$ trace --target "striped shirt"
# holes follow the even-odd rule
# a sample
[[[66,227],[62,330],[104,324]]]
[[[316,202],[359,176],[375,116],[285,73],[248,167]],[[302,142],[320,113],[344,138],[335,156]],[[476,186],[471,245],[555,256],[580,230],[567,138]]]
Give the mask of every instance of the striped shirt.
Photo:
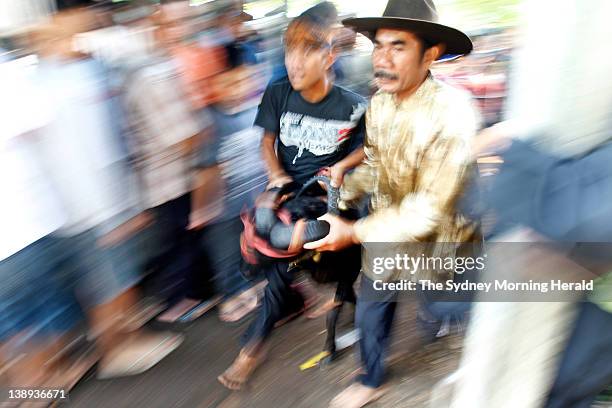
[[[188,100],[182,91],[174,64],[166,60],[160,60],[137,70],[128,76],[125,96],[127,117],[131,127],[130,140],[135,158],[135,164],[143,183],[145,206],[149,208],[160,205],[187,193],[191,187],[191,168],[192,156],[185,147],[186,141],[199,133],[201,127],[192,111]]]

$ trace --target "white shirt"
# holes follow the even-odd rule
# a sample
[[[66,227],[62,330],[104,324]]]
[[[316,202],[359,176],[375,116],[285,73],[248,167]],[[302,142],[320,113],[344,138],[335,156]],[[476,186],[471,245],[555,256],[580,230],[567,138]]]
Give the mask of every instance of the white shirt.
[[[0,190],[2,197],[0,201],[0,260],[6,259],[32,243],[58,229],[64,222],[66,218],[56,194],[49,184],[36,153],[36,146],[40,135],[35,132],[50,121],[44,107],[40,106],[41,96],[28,79],[29,69],[22,64],[28,60],[19,60],[0,64],[0,111],[2,115],[0,122]]]

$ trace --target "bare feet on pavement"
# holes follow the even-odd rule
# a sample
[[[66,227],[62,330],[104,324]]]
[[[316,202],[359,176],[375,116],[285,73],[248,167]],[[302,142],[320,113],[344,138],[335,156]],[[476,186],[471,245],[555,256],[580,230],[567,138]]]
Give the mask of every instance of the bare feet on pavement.
[[[230,367],[222,374],[218,377],[218,381],[227,388],[231,390],[240,390],[245,384],[259,365],[260,365],[264,358],[264,352],[261,351],[252,356],[248,355],[243,349]]]
[[[339,394],[331,401],[329,408],[361,408],[383,396],[386,390],[384,387],[372,388],[359,383],[354,383]]]

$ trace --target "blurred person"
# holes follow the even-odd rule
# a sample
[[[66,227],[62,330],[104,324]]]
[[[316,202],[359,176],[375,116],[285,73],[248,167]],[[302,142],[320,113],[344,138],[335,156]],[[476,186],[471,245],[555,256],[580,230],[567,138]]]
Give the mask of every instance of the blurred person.
[[[593,292],[577,304],[572,301],[539,303],[477,303],[466,340],[464,355],[447,407],[589,407],[598,393],[611,383],[612,317],[609,305],[612,295],[609,272],[612,268],[609,246],[612,241],[610,196],[612,187],[610,115],[612,104],[612,82],[607,74],[612,67],[610,58],[602,58],[599,50],[606,46],[606,34],[610,31],[607,17],[612,5],[606,0],[587,2],[569,0],[560,2],[534,2],[527,17],[525,44],[517,51],[514,81],[511,85],[506,121],[483,131],[476,140],[474,151],[480,155],[499,154],[503,162],[484,201],[497,220],[490,238],[503,242],[515,238],[516,230],[523,231],[520,241],[558,242],[562,249],[544,258],[540,267],[533,272],[526,264],[519,273],[531,272],[538,277],[551,272],[555,278],[569,270],[556,266],[554,256],[572,260],[592,274],[601,274]],[[556,7],[559,13],[554,21],[545,18],[551,7]],[[536,59],[545,45],[551,45],[546,59]],[[488,339],[501,340],[490,343]]]
[[[106,0],[96,4],[91,11],[101,16],[99,27],[91,31],[77,34],[74,40],[74,45],[76,49],[93,57],[112,69],[118,69],[136,56],[150,51],[153,41],[154,27],[149,17],[157,10],[152,6],[141,2],[114,2]]]
[[[127,319],[128,310],[137,300],[131,290],[140,278],[137,268],[132,262],[139,248],[132,240],[137,233],[148,224],[147,216],[142,217],[132,208],[135,204],[126,194],[126,183],[129,177],[126,160],[111,115],[111,102],[105,71],[99,63],[74,50],[72,40],[76,33],[86,31],[91,27],[91,16],[84,8],[72,8],[58,12],[49,26],[42,28],[37,37],[40,61],[36,78],[53,119],[45,127],[38,147],[47,173],[59,195],[67,215],[67,220],[53,237],[60,249],[54,267],[57,284],[65,294],[57,294],[57,310],[68,309],[75,299],[70,296],[76,292],[79,303],[84,304],[88,313],[91,338],[95,338],[101,354],[98,370],[98,377],[113,377],[143,372],[161,360],[181,343],[183,337],[168,332],[156,334],[130,330]]]
[[[572,157],[558,157],[537,147],[543,138],[536,136],[527,141],[520,140],[517,128],[506,122],[480,133],[475,153],[486,154],[493,152],[502,155],[504,162],[486,198],[489,208],[494,211],[497,223],[493,233],[496,239],[503,239],[511,228],[518,226],[527,227],[547,239],[562,242],[563,246],[572,248],[572,260],[601,275],[595,282],[595,290],[575,306],[571,303],[535,305],[509,304],[496,309],[486,304],[479,304],[475,311],[473,332],[468,340],[459,386],[473,392],[485,384],[476,386],[468,375],[480,375],[473,360],[474,347],[479,347],[480,337],[494,335],[501,336],[507,324],[515,327],[519,323],[525,330],[520,330],[522,345],[497,343],[482,361],[491,361],[488,356],[503,356],[504,371],[515,373],[526,368],[530,375],[513,376],[507,386],[509,390],[522,386],[526,380],[536,385],[525,396],[518,397],[521,404],[551,408],[572,407],[590,407],[596,396],[612,383],[612,368],[609,363],[612,359],[612,310],[610,306],[612,299],[611,272],[612,258],[609,253],[612,231],[607,221],[612,215],[612,208],[604,198],[612,194],[612,170],[609,160],[612,149],[610,140],[590,145],[590,152]],[[509,399],[503,388],[476,394],[480,402],[509,400],[508,406],[517,404],[516,398]],[[456,391],[452,406],[465,406],[475,404],[472,397]],[[492,317],[503,325],[495,331],[482,325],[489,325]],[[490,372],[502,359],[498,358],[495,363],[486,363],[479,368]],[[515,323],[516,319],[528,317],[530,322]],[[539,331],[526,329],[527,325],[538,327]],[[495,382],[497,378],[487,378],[487,383]],[[541,267],[536,271],[540,274],[547,272]]]
[[[66,222],[66,213],[62,207],[60,198],[45,173],[36,154],[37,131],[51,119],[42,103],[41,95],[21,65],[9,64],[9,58],[0,64],[0,87],[4,90],[0,95],[0,107],[6,115],[0,124],[0,183],[3,193],[3,199],[0,204],[0,276],[3,283],[0,288],[0,362],[4,369],[0,379],[1,385],[32,386],[45,384],[50,376],[45,364],[56,352],[44,321],[49,315],[45,311],[48,302],[54,295],[48,291],[53,271],[46,265],[56,257],[54,242],[46,238]]]
[[[143,207],[149,210],[154,219],[157,238],[161,245],[154,258],[161,272],[156,283],[159,294],[167,299],[171,307],[167,316],[173,320],[197,305],[199,301],[191,297],[194,289],[196,248],[193,233],[187,229],[189,222],[192,180],[192,160],[195,149],[202,140],[210,123],[198,118],[187,96],[185,87],[180,77],[181,65],[173,56],[172,50],[181,43],[184,28],[163,5],[160,14],[151,17],[157,25],[155,48],[150,52],[136,56],[123,68],[123,104],[129,129],[127,136],[131,149],[132,161],[142,187]]]
[[[230,322],[239,321],[257,307],[258,300],[257,291],[245,280],[240,272],[241,257],[240,236],[243,229],[240,213],[245,208],[253,207],[256,198],[264,189],[267,179],[259,147],[261,142],[262,131],[252,125],[257,113],[258,97],[253,92],[257,87],[256,67],[248,63],[248,58],[240,44],[230,44],[225,47],[228,65],[225,71],[214,76],[211,81],[216,101],[205,111],[215,126],[206,142],[199,150],[196,160],[197,171],[194,182],[195,186],[192,196],[192,210],[190,220],[190,229],[202,229],[201,246],[210,262],[214,274],[217,291],[224,299],[220,306],[220,320]]]
[[[327,20],[306,13],[292,21],[285,36],[286,50],[285,62],[289,75],[287,80],[271,83],[265,92],[255,120],[255,125],[265,129],[261,147],[269,179],[268,188],[279,187],[293,181],[303,184],[324,168],[328,168],[332,180],[337,186],[341,183],[345,172],[360,163],[363,158],[363,114],[366,108],[365,100],[356,94],[334,85],[330,70],[336,57],[332,44],[332,31]],[[294,280],[294,272],[288,270],[288,263],[279,261],[263,269],[268,281],[260,309],[244,336],[240,353],[232,365],[219,377],[219,381],[228,388],[236,390],[241,388],[264,358],[264,346],[274,327],[283,320],[300,313],[304,310],[304,299],[290,287]]]
[[[339,56],[336,62],[334,71],[336,76],[337,83],[342,86],[367,98],[371,96],[372,69],[371,56],[367,53],[360,52],[355,49],[357,42],[357,37],[358,33],[348,28],[339,29],[337,36],[337,44],[339,51]]]
[[[475,99],[483,120],[483,125],[487,127],[499,122],[502,118],[506,96],[507,73],[509,65],[502,57],[503,50],[492,50],[476,48],[476,52],[467,57],[436,64],[435,71],[437,77],[453,86],[460,87],[470,92]]]
[[[72,39],[72,46],[75,52],[88,55],[103,66],[102,75],[108,95],[107,100],[113,119],[111,125],[118,149],[117,162],[114,166],[121,175],[122,183],[116,183],[115,193],[122,196],[123,205],[117,216],[103,227],[106,233],[100,243],[110,254],[114,267],[119,273],[132,276],[136,279],[145,278],[152,269],[151,259],[156,253],[158,246],[155,222],[150,211],[143,211],[141,183],[132,165],[133,148],[130,143],[129,128],[122,105],[125,71],[150,50],[151,38],[154,27],[149,18],[155,9],[149,5],[136,3],[132,4],[105,2],[96,3],[87,10],[96,17],[89,31],[77,33]],[[121,297],[125,298],[127,318],[134,329],[140,327],[165,307],[163,300],[155,296],[142,297],[137,287],[133,287]],[[114,20],[120,24],[113,24]]]
[[[231,4],[224,9],[221,13],[219,29],[226,34],[222,38],[241,45],[244,49],[245,60],[250,63],[255,63],[256,59],[258,36],[257,32],[244,23],[254,20],[252,16],[244,12],[242,2],[235,2],[235,4]]]
[[[338,13],[334,3],[327,1],[323,1],[310,8],[303,12],[300,16],[303,17],[315,19],[324,25],[333,26],[337,23],[338,17]],[[285,64],[285,49],[281,48],[279,53],[274,60],[273,72],[270,81],[271,83],[280,80],[286,80],[288,74],[286,65]],[[335,71],[337,65],[335,60],[332,66]]]
[[[194,17],[194,9],[187,0],[167,0],[162,3],[156,19],[158,24],[161,35],[160,39],[166,52],[175,62],[182,83],[195,110],[202,109],[213,101],[211,77],[225,69],[225,56],[222,44],[207,44],[197,41],[196,27],[192,21]]]
[[[341,198],[347,203],[366,194],[371,194],[369,215],[352,223],[329,214],[320,218],[330,223],[330,233],[319,241],[305,244],[304,248],[322,251],[337,250],[359,243],[405,243],[402,250],[415,251],[410,243],[424,242],[441,249],[447,243],[468,244],[479,239],[478,226],[457,208],[458,199],[467,186],[473,161],[470,152],[470,145],[478,127],[478,116],[467,94],[434,79],[429,71],[432,63],[445,54],[468,54],[472,49],[472,42],[463,32],[437,23],[438,16],[434,4],[428,0],[412,1],[390,0],[381,18],[360,18],[344,20],[344,24],[368,35],[374,43],[372,58],[375,77],[379,90],[372,98],[366,116],[365,162],[348,176],[341,189]],[[360,349],[362,372],[357,381],[330,402],[333,407],[363,407],[383,395],[386,376],[385,361],[399,293],[392,290],[375,295],[374,280],[395,281],[414,278],[396,269],[382,277],[365,268],[357,303],[356,322],[361,334]],[[425,316],[440,328],[446,315],[455,312],[426,299],[421,305],[419,316]]]

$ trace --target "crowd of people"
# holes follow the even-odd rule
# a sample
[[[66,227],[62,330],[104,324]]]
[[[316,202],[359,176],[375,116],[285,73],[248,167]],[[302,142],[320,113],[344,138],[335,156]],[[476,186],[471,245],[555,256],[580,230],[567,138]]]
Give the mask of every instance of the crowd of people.
[[[332,407],[363,407],[385,394],[386,358],[399,293],[373,293],[374,281],[381,278],[360,263],[360,248],[367,260],[368,243],[394,243],[393,251],[414,252],[414,243],[427,243],[456,257],[479,254],[485,242],[517,239],[509,231],[518,224],[551,242],[611,242],[609,197],[610,186],[608,113],[612,81],[588,78],[586,64],[562,71],[584,94],[559,86],[558,98],[590,97],[588,108],[575,111],[575,122],[567,121],[568,103],[546,112],[548,122],[527,136],[519,120],[503,122],[510,45],[492,51],[480,46],[469,60],[474,45],[465,33],[439,23],[435,6],[431,0],[389,0],[382,17],[350,18],[341,22],[334,4],[322,1],[286,23],[281,50],[267,49],[268,40],[253,28],[241,2],[221,1],[195,7],[186,0],[170,0],[155,6],[145,3],[59,1],[56,15],[3,42],[0,54],[0,183],[3,193],[0,212],[0,382],[11,386],[71,388],[95,363],[97,378],[114,378],[140,374],[168,356],[183,340],[183,334],[149,329],[145,324],[154,317],[162,322],[189,321],[216,307],[220,321],[230,323],[252,318],[234,363],[217,378],[227,389],[240,390],[265,360],[270,332],[297,316],[320,317],[348,300],[356,302],[355,326],[360,330],[359,359],[362,367],[359,379],[331,402]],[[598,249],[596,290],[579,308],[575,321],[568,310],[576,304],[545,304],[536,320],[540,331],[525,335],[525,342],[546,338],[556,346],[520,349],[507,368],[520,389],[520,358],[531,362],[535,385],[515,399],[499,396],[505,388],[485,376],[500,369],[503,354],[512,355],[499,344],[483,364],[477,357],[482,340],[503,336],[538,311],[529,303],[503,307],[483,302],[473,309],[462,364],[446,407],[586,407],[612,382],[612,295],[608,258]],[[317,175],[329,178],[331,187],[339,189],[341,213],[323,215],[329,232],[317,241],[305,242],[297,222],[289,248],[338,253],[350,278],[331,299],[321,299],[310,278],[282,257],[255,268],[244,261],[244,212],[256,206],[262,193],[302,185]],[[424,340],[433,341],[444,334],[450,321],[466,322],[473,298],[450,302],[422,292],[416,319]],[[483,164],[504,163],[498,176],[478,189],[478,157]],[[575,29],[575,36],[598,45],[605,22],[596,21],[587,29]],[[598,0],[583,14],[605,16],[606,0]],[[489,83],[469,78],[472,69],[486,65]],[[383,278],[390,282],[417,279],[398,269]],[[372,41],[372,56],[356,52],[356,43]],[[508,322],[507,328],[488,324],[495,316]],[[459,281],[475,277],[452,273],[443,278]],[[356,296],[351,287],[360,271],[360,288]],[[564,54],[558,64],[566,69],[572,58]],[[496,214],[492,226],[484,222],[485,214]],[[601,74],[611,64],[599,61]],[[516,93],[508,106],[519,106]]]

